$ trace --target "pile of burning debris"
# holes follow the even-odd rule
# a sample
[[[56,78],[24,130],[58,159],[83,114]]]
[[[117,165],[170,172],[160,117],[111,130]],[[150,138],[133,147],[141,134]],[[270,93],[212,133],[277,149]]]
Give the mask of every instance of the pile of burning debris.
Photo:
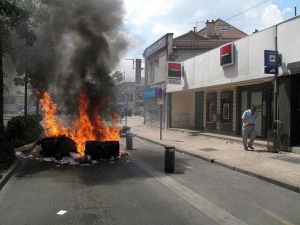
[[[120,147],[118,141],[103,141],[105,142],[97,141],[86,141],[84,155],[77,152],[76,143],[71,138],[63,135],[56,137],[45,137],[40,139],[36,144],[41,146],[39,153],[42,157],[47,157],[53,160],[50,161],[56,161],[61,160],[64,162],[68,162],[75,161],[81,163],[90,162],[94,162],[97,160],[113,160],[121,156],[126,155],[122,152],[120,152]]]

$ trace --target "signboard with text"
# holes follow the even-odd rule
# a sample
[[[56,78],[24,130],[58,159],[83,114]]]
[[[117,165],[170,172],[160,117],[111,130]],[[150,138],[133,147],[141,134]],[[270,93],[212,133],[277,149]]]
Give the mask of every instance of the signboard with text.
[[[145,56],[147,57],[153,53],[166,46],[166,37],[163,37],[163,38],[159,40],[145,50]]]
[[[180,62],[167,62],[167,78],[166,83],[169,84],[173,84],[180,85],[181,83],[182,70],[182,66]]]
[[[141,83],[141,59],[136,59],[136,83]]]
[[[232,65],[234,64],[234,44],[232,43],[228,44],[227,44],[220,47],[220,64],[222,67]]]
[[[278,51],[270,50],[264,50],[264,67],[265,65],[264,72],[266,74],[278,74],[279,60],[279,58]]]
[[[157,97],[157,87],[153,87],[155,88],[151,88],[144,90],[143,94],[143,98],[145,99],[149,98],[153,98]]]
[[[265,50],[264,53],[264,66],[267,67],[278,67],[279,65],[278,55],[278,51],[269,50]]]

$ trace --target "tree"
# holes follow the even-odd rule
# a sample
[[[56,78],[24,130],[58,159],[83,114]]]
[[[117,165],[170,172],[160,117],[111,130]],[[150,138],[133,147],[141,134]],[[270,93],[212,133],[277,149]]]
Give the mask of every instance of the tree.
[[[116,71],[112,76],[113,79],[115,84],[118,84],[123,82],[124,80],[124,73],[119,71]]]
[[[2,58],[7,54],[11,55],[13,59],[17,60],[17,56],[14,51],[18,48],[27,48],[33,45],[36,40],[36,36],[34,30],[39,24],[47,18],[47,11],[44,6],[44,4],[49,4],[49,0],[22,0],[24,1],[16,0],[2,0],[0,3],[0,69],[0,116],[2,126],[3,124],[3,93],[4,89],[3,76],[4,76],[3,69],[3,62]],[[13,46],[13,37],[17,37],[21,41],[23,41],[22,45],[17,46]],[[25,80],[26,85],[27,80]]]

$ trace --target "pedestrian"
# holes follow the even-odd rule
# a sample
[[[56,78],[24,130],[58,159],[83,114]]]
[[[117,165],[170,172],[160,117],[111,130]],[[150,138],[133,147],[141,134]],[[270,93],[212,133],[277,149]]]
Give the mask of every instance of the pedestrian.
[[[252,104],[251,108],[245,111],[242,116],[243,125],[242,130],[242,134],[243,144],[244,150],[248,151],[248,148],[253,149],[253,144],[255,137],[255,118],[256,106]],[[250,138],[249,143],[248,142],[248,137]]]

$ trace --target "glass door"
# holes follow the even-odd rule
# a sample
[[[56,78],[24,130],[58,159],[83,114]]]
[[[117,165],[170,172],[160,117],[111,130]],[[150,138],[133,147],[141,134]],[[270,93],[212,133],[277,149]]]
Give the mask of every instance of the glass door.
[[[256,105],[257,109],[256,108],[255,118],[256,116],[255,125],[255,132],[257,136],[262,136],[261,132],[262,130],[262,91],[257,91],[259,92],[251,92],[251,106],[254,105]]]

